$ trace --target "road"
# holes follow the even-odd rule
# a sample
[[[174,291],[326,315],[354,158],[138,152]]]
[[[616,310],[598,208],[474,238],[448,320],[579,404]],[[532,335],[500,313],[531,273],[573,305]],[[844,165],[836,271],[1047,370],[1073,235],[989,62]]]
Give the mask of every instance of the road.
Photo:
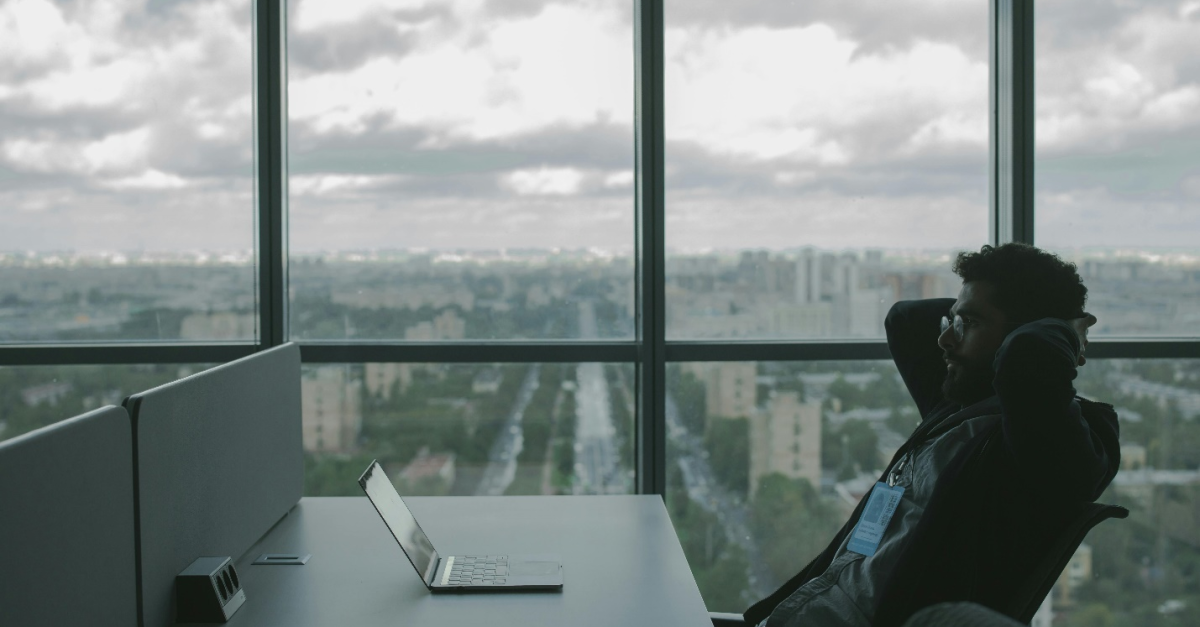
[[[573,490],[574,494],[624,494],[630,491],[627,479],[620,470],[619,451],[616,442],[616,431],[612,420],[611,399],[603,364],[595,363],[578,364],[576,371],[577,386],[576,405],[577,422],[575,432],[575,481]],[[580,336],[584,338],[597,337],[597,326],[594,306],[591,301],[582,301],[579,305]]]
[[[576,380],[575,477],[572,492],[576,494],[625,494],[632,491],[631,479],[621,471],[620,458],[612,416],[610,392],[602,363],[583,363],[576,366]],[[523,447],[522,421],[526,409],[539,385],[540,365],[534,364],[528,371],[512,408],[489,452],[489,460],[475,495],[502,495],[514,479],[517,467],[517,458]],[[594,306],[590,300],[579,303],[579,319],[581,338],[597,337],[597,324]]]
[[[523,447],[523,437],[522,422],[525,411],[539,385],[540,371],[540,364],[533,364],[529,369],[518,393],[514,405],[497,437],[491,446],[488,463],[476,492],[476,496],[502,496],[514,479],[517,466],[517,458]]]
[[[689,498],[706,511],[715,515],[723,526],[728,540],[744,549],[750,565],[748,574],[749,588],[756,600],[773,592],[777,585],[762,559],[758,546],[749,528],[749,508],[745,501],[718,483],[707,459],[707,455],[700,437],[692,433],[684,426],[673,398],[668,394],[666,400],[666,413],[668,440],[680,451],[677,460]]]

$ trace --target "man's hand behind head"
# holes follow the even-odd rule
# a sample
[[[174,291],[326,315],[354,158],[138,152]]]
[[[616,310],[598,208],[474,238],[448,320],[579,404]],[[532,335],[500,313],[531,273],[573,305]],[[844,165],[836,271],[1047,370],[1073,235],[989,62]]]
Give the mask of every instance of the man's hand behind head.
[[[1077,366],[1083,366],[1086,362],[1085,352],[1088,346],[1088,329],[1097,323],[1097,319],[1094,315],[1085,312],[1083,317],[1072,319],[1067,321],[1076,333],[1079,340],[1079,351],[1077,361]]]

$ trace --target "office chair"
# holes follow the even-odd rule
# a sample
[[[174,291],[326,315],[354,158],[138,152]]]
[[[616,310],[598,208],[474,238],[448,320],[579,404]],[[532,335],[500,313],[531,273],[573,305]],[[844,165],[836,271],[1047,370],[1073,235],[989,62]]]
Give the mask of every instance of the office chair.
[[[1084,507],[1059,537],[1058,541],[1047,551],[1046,557],[1038,566],[1003,613],[1019,621],[1028,624],[1053,587],[1069,561],[1092,528],[1110,518],[1123,519],[1128,517],[1129,512],[1126,508],[1098,503],[1091,503]]]
[[[973,616],[976,610],[954,609],[960,606],[983,607],[969,603],[945,603],[930,607],[917,613],[905,623],[905,627],[920,627],[927,623],[913,622],[917,617],[926,615],[926,610],[949,606],[945,609],[927,615],[928,625],[979,625],[983,627],[1003,627],[1014,624],[1029,624],[1042,602],[1050,592],[1066,565],[1092,528],[1110,518],[1123,519],[1128,517],[1129,512],[1126,508],[1098,503],[1091,503],[1084,507],[1063,532],[1056,543],[1047,550],[1046,558],[1040,562],[1006,608],[1003,614],[988,610],[993,615],[1015,618],[1018,622],[966,622],[949,620],[956,616]],[[748,627],[740,614],[709,612],[713,627]],[[955,612],[969,612],[962,615]]]
[[[1028,623],[1021,623],[1011,618],[984,606],[975,603],[965,602],[954,602],[934,605],[919,611],[904,623],[903,627],[1026,627]]]

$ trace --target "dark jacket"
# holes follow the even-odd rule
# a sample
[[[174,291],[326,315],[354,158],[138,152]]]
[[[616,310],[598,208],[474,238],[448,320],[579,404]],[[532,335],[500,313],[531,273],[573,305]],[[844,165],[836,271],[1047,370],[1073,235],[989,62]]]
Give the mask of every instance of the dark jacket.
[[[887,469],[914,447],[968,418],[995,413],[995,420],[970,441],[939,475],[930,501],[888,580],[881,587],[874,614],[877,627],[898,626],[920,608],[945,601],[971,601],[1004,612],[1062,530],[1107,487],[1119,468],[1118,424],[1111,406],[1076,397],[1072,382],[1076,375],[1077,336],[1065,321],[1049,318],[1025,324],[1008,335],[994,358],[996,396],[965,409],[944,399],[941,388],[947,370],[937,340],[940,316],[947,315],[953,299],[899,302],[890,311],[885,323],[890,352],[924,420],[898,451]],[[756,625],[795,590],[824,572],[861,513],[865,498],[826,550],[772,595],[750,607],[744,614],[747,624]]]

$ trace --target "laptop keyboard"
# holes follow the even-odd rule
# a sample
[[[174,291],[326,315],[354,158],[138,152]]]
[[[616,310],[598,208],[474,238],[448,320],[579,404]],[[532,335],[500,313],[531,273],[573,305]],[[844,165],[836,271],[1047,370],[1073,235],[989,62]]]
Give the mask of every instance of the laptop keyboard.
[[[447,582],[450,585],[505,585],[508,574],[508,556],[469,556],[454,556]]]

